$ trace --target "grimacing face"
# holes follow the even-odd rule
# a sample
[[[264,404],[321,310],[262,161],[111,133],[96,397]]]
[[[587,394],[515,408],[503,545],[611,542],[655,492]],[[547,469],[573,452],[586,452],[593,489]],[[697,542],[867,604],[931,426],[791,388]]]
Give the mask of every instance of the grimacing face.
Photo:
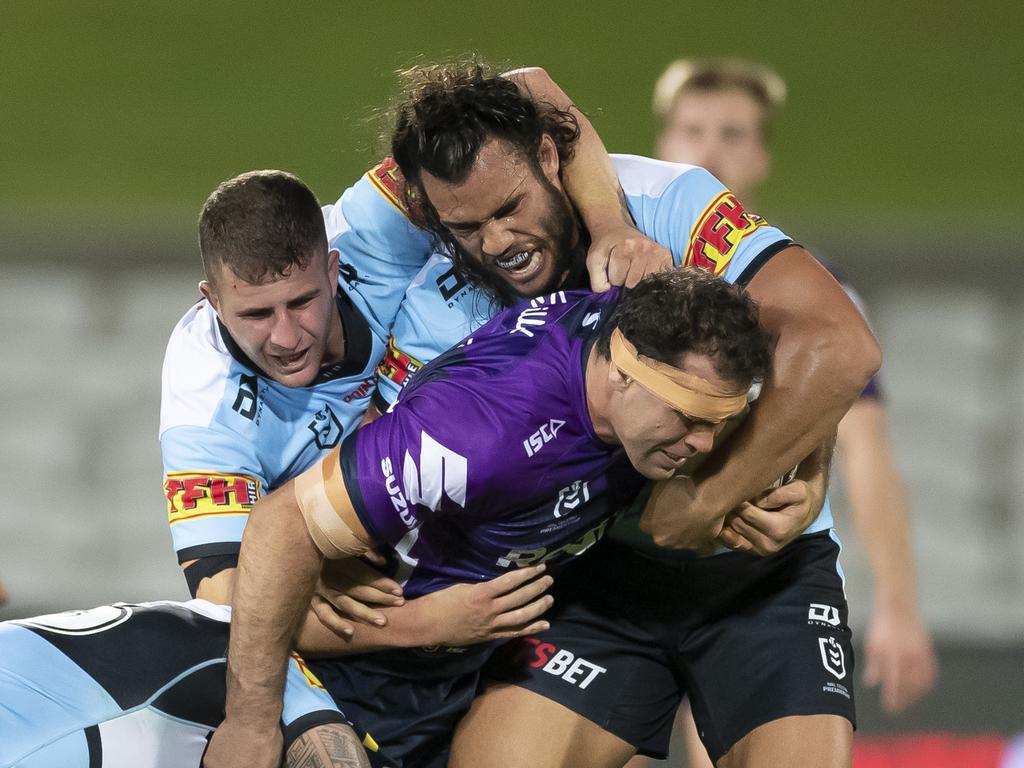
[[[256,284],[241,279],[224,264],[213,282],[203,281],[200,288],[237,344],[253,362],[275,381],[289,387],[302,387],[310,385],[324,364],[340,360],[344,350],[343,333],[335,302],[338,276],[338,251],[314,254],[304,268],[294,267],[284,275]]]
[[[608,421],[634,467],[648,479],[656,480],[672,478],[690,456],[711,452],[716,436],[724,429],[725,421],[716,424],[690,417],[674,409],[612,366],[610,372],[616,393],[609,405]],[[717,372],[714,361],[709,355],[686,352],[675,364],[680,369],[703,378],[719,387],[734,390],[738,388],[738,383],[724,378]]]
[[[436,211],[441,222],[450,232],[465,253],[502,280],[519,296],[532,297],[555,290],[561,283],[569,267],[570,250],[578,238],[575,218],[559,178],[559,158],[553,141],[546,135],[542,141],[539,158],[541,175],[518,149],[501,139],[490,139],[482,146],[467,178],[462,183],[448,183],[424,171],[422,175],[423,190]]]
[[[701,166],[711,172],[743,202],[752,199],[754,190],[766,179],[770,171],[770,155],[764,141],[762,122],[764,115],[762,106],[748,93],[739,89],[722,90],[684,90],[678,96],[665,120],[663,130],[657,141],[658,159]]]

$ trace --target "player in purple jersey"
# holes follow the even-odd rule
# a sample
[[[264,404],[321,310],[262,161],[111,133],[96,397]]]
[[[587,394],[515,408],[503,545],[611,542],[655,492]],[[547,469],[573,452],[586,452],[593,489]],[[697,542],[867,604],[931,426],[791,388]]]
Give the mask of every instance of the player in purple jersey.
[[[710,451],[716,434],[747,409],[749,389],[769,368],[771,339],[759,325],[755,307],[742,291],[701,272],[675,271],[649,276],[625,293],[558,292],[508,310],[426,368],[390,412],[354,434],[318,464],[255,506],[242,547],[229,653],[227,718],[211,741],[208,766],[274,766],[281,736],[268,726],[280,717],[281,665],[324,556],[339,560],[381,545],[409,571],[409,593],[432,592],[454,583],[480,581],[532,562],[560,567],[591,546],[621,501],[635,495],[643,478],[668,480],[690,457]],[[473,683],[487,654],[485,649],[453,653],[350,657],[342,664],[357,671],[351,701],[338,702],[360,727],[370,727],[385,754],[407,765],[443,765],[447,733],[423,726],[431,718],[450,728],[457,712],[430,710],[432,701],[408,700],[403,719],[396,720],[390,688],[398,675],[446,678],[461,696],[464,678]],[[409,742],[409,732],[425,733],[421,743]]]
[[[763,565],[741,552],[661,569],[664,583],[707,582],[709,592],[723,600],[709,615],[700,592],[675,605],[676,624],[659,614],[641,617],[646,634],[609,638],[625,663],[606,694],[561,694],[536,679],[554,676],[546,661],[537,658],[529,692],[508,685],[489,690],[475,703],[471,721],[458,735],[452,764],[471,765],[507,745],[501,765],[564,765],[586,753],[591,765],[618,764],[638,748],[656,755],[668,743],[662,708],[670,722],[683,678],[698,685],[711,750],[743,766],[772,755],[792,755],[792,764],[849,763],[853,714],[851,692],[841,684],[821,684],[848,675],[842,660],[851,656],[841,581],[835,572],[838,547],[824,531],[792,544]],[[499,301],[546,292],[580,278],[579,259],[570,253],[587,239],[566,201],[559,170],[572,145],[564,130],[565,115],[539,114],[483,73],[421,70],[399,109],[392,150],[430,226],[448,250],[462,278],[487,286]],[[879,349],[859,313],[828,273],[803,248],[786,241],[756,256],[735,280],[746,283],[761,307],[763,321],[776,338],[776,361],[760,402],[729,444],[692,478],[669,482],[658,497],[667,513],[649,514],[646,520],[657,544],[696,548],[716,539],[737,549],[766,554],[795,539],[814,515],[801,520],[764,514],[753,521],[733,511],[830,438],[839,419],[879,365]],[[725,263],[739,231],[730,231],[725,210],[716,220],[701,219],[690,235],[686,261],[718,238]],[[782,650],[769,665],[757,664],[756,639],[744,625],[740,611],[755,598],[765,638]],[[784,592],[789,586],[801,600],[827,599],[828,622],[810,622],[805,601],[803,620],[793,614]],[[631,576],[651,585],[645,561],[628,550],[604,558],[605,565],[629,557]],[[600,630],[610,606],[600,604],[586,617],[571,616],[580,631]],[[621,707],[616,695],[639,681],[644,693],[660,699]],[[656,684],[639,674],[638,645],[652,650],[642,662]],[[612,608],[611,616],[631,605],[628,591]],[[693,260],[717,271],[725,267],[705,258]],[[718,615],[738,617],[730,626],[717,622]],[[664,642],[664,656],[657,660],[653,648]],[[777,585],[767,596],[759,584]],[[799,686],[781,690],[797,677]]]

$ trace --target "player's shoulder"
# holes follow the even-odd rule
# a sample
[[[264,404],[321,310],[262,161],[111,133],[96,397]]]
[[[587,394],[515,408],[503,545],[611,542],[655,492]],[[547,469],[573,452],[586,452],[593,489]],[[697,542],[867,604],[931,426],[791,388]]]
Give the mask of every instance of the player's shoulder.
[[[185,313],[172,332],[166,350],[162,374],[161,417],[160,434],[174,426],[207,424],[214,415],[222,398],[234,361],[224,342],[214,310],[206,300],[202,300]]]
[[[698,194],[706,190],[716,194],[725,188],[710,172],[700,166],[669,162],[638,155],[614,154],[612,158],[622,187],[627,199],[631,196],[660,197],[670,189],[685,189],[688,194]]]
[[[409,212],[404,200],[404,180],[392,158],[386,158],[365,173],[351,186],[346,189],[336,203],[322,207],[329,240],[338,234],[351,228],[351,214],[357,211],[363,214],[391,220],[396,224],[409,221]]]

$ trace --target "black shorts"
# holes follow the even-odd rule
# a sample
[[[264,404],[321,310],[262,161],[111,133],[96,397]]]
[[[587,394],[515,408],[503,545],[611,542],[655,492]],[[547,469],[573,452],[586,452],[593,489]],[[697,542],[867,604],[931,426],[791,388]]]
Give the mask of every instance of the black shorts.
[[[484,672],[489,680],[516,684],[554,700],[637,747],[641,754],[665,758],[674,717],[683,695],[689,695],[699,734],[714,762],[746,734],[767,722],[791,715],[835,714],[855,722],[853,692],[853,656],[847,604],[837,564],[839,545],[827,532],[805,535],[774,556],[763,558],[741,552],[666,562],[613,542],[605,542],[556,579],[554,608],[549,612],[550,630],[502,648]]]
[[[440,649],[434,652],[401,649],[327,659],[310,659],[307,663],[360,734],[368,734],[379,747],[374,764],[410,768],[442,768],[446,765],[452,733],[460,717],[468,710],[477,691],[480,670],[491,651],[481,646],[468,651]]]

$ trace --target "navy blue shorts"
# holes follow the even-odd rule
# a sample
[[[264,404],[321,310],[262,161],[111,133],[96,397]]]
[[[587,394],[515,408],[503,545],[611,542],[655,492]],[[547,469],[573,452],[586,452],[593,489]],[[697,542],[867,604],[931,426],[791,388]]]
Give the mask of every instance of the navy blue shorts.
[[[715,762],[745,735],[762,724],[791,715],[835,714],[855,722],[853,691],[853,655],[843,583],[836,566],[840,545],[825,532],[802,537],[774,556],[763,558],[741,552],[666,562],[613,542],[604,542],[556,579],[554,607],[546,617],[552,625],[547,632],[507,645],[496,654],[484,672],[488,680],[517,684],[559,703],[637,747],[641,754],[665,758],[675,713],[683,696],[689,695],[699,734]]]
[[[475,648],[471,651],[438,649],[435,653],[416,649],[401,649],[327,659],[310,659],[307,663],[360,734],[368,734],[380,748],[372,757],[375,765],[403,768],[442,768],[446,765],[453,731],[460,717],[468,710],[477,690],[481,667],[489,654],[489,649]]]

